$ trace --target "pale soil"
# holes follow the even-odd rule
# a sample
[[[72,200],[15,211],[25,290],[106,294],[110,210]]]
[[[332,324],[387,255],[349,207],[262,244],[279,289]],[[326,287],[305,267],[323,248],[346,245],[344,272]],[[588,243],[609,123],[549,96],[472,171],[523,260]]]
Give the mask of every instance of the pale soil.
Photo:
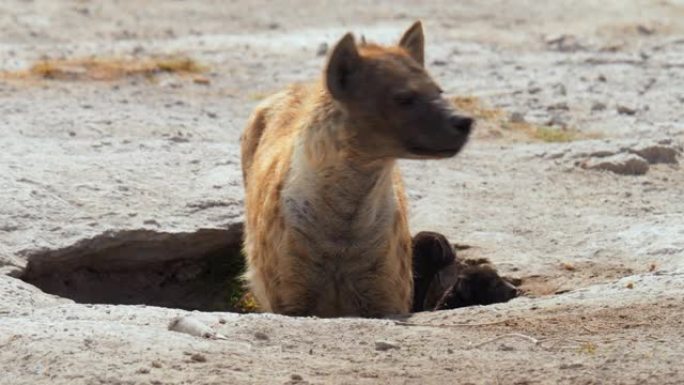
[[[0,314],[0,384],[225,384],[232,383],[589,384],[684,384],[684,324],[684,173],[681,169],[684,120],[684,4],[680,1],[491,1],[373,2],[325,2],[167,1],[7,0],[0,2],[0,234]],[[176,283],[198,276],[192,266],[168,267],[175,259],[197,260],[209,252],[232,246],[243,211],[237,138],[250,110],[264,95],[288,83],[318,77],[325,59],[315,54],[322,43],[332,44],[347,29],[381,42],[392,42],[416,18],[422,18],[428,33],[428,69],[449,94],[477,97],[479,105],[499,118],[481,120],[475,138],[458,158],[436,162],[401,162],[412,205],[412,231],[439,230],[459,244],[471,246],[462,255],[490,258],[504,274],[522,278],[526,296],[504,304],[414,315],[401,325],[389,320],[325,320],[196,311],[195,317],[225,336],[228,340],[207,340],[166,330],[168,322],[186,311],[148,306],[86,305],[48,295],[15,277],[27,276],[26,265],[31,259],[33,271],[53,272],[62,294],[97,290],[95,283],[127,269],[148,266],[147,272],[108,280],[107,291],[124,286],[131,297],[119,303],[167,303],[144,291],[152,275],[171,268]],[[193,82],[192,75],[131,76],[108,81],[28,79],[17,74],[43,58],[128,57],[147,58],[161,54],[183,54],[207,66],[208,85]],[[583,169],[580,164],[607,154],[637,152],[652,144],[658,154],[674,153],[678,163],[655,163],[639,176]],[[511,113],[520,113],[531,126],[566,126],[574,139],[566,143],[547,143],[505,126]],[[399,349],[375,350],[376,341],[388,342]]]

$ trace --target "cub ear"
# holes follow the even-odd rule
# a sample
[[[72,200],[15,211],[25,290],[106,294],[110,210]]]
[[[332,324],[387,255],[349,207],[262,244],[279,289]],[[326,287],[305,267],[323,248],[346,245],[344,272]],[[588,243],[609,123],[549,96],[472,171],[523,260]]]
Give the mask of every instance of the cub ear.
[[[337,44],[334,48],[330,57],[326,70],[326,85],[333,98],[337,100],[345,100],[350,96],[353,90],[353,76],[359,69],[361,65],[361,58],[357,50],[353,35],[348,32]]]
[[[399,42],[399,46],[405,49],[413,59],[417,61],[422,66],[424,66],[424,33],[421,21],[416,21],[403,35]]]

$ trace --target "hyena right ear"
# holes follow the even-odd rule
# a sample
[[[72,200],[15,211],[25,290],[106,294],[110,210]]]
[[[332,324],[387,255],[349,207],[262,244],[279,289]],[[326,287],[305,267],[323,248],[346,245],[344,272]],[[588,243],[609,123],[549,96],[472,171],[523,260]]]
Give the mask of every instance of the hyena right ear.
[[[422,24],[420,20],[414,23],[403,35],[399,42],[399,46],[405,49],[411,56],[415,60],[422,66],[424,66],[424,45],[425,39]]]
[[[352,84],[351,83],[354,73],[358,71],[361,64],[361,58],[357,50],[353,35],[348,32],[337,44],[334,48],[330,57],[326,70],[326,85],[333,98],[337,100],[345,100],[350,96]]]

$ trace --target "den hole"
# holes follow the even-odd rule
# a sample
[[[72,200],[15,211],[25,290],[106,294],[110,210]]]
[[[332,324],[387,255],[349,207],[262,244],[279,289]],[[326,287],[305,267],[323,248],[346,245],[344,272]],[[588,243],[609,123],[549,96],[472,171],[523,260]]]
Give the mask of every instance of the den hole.
[[[246,296],[240,277],[244,270],[244,259],[241,252],[242,225],[235,225],[225,229],[201,229],[194,232],[180,233],[169,233],[146,230],[134,230],[105,233],[59,250],[44,250],[28,255],[28,265],[20,278],[48,293],[71,299],[80,303],[117,304],[131,305],[135,304],[205,311],[249,311],[252,304]]]
[[[104,233],[61,249],[50,249],[30,252],[27,256],[28,265],[18,277],[48,293],[71,299],[79,303],[144,305],[205,311],[249,312],[256,309],[256,304],[246,292],[240,278],[246,265],[241,251],[242,223],[222,229],[201,229],[191,232],[171,233],[148,230],[128,230]],[[520,295],[531,297],[555,295],[594,284],[612,281],[632,274],[636,271],[626,266],[608,266],[591,262],[571,266],[563,263],[554,274],[519,276],[513,268],[513,276],[506,274],[506,279],[520,289]],[[477,248],[454,244],[460,258],[477,259]]]

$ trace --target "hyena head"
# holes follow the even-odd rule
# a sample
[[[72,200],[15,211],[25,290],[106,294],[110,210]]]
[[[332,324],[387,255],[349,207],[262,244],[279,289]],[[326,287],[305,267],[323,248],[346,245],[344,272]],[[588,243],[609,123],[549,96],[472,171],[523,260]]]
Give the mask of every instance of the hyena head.
[[[371,157],[418,158],[440,158],[451,157],[458,153],[466,142],[473,124],[472,118],[458,114],[450,102],[443,97],[441,89],[426,72],[424,66],[424,36],[421,22],[416,22],[404,33],[397,46],[385,47],[363,42],[357,47],[352,34],[345,35],[333,49],[325,73],[325,81],[329,94],[346,110],[348,137],[355,149]]]

